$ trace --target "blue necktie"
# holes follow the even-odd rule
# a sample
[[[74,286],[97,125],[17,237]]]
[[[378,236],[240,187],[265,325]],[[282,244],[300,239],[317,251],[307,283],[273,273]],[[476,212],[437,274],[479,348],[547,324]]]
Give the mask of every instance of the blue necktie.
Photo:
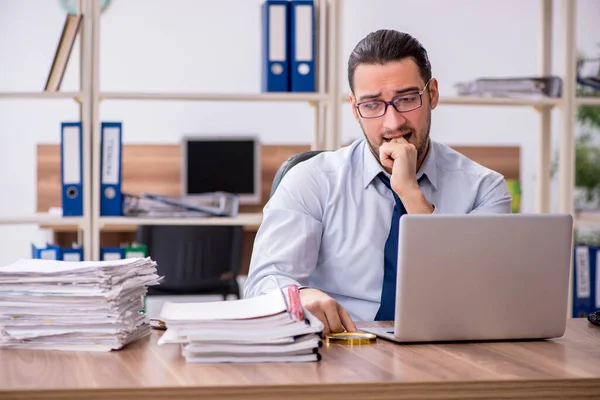
[[[399,224],[400,217],[404,214],[406,214],[406,210],[397,194],[392,190],[389,178],[382,173],[377,176],[392,192],[395,200],[390,230],[385,246],[384,255],[384,275],[380,307],[375,317],[375,321],[390,321],[394,320],[395,314],[396,283],[398,246]]]

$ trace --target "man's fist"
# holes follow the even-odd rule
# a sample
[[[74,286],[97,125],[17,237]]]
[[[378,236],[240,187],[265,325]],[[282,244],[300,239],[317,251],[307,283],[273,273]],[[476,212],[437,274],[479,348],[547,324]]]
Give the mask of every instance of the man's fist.
[[[391,185],[393,190],[398,194],[418,188],[418,184],[416,180],[417,150],[415,146],[402,137],[400,137],[384,143],[380,146],[380,161],[383,166],[391,171]]]

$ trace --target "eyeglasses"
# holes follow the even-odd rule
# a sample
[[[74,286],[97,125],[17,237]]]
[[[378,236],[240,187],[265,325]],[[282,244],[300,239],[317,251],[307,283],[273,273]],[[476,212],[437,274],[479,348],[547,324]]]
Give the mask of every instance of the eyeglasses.
[[[393,106],[396,111],[400,113],[412,111],[421,107],[422,105],[422,96],[426,88],[433,78],[431,78],[419,92],[397,96],[388,102],[381,100],[371,100],[356,104],[359,115],[363,118],[377,118],[383,116],[386,112],[389,105]]]

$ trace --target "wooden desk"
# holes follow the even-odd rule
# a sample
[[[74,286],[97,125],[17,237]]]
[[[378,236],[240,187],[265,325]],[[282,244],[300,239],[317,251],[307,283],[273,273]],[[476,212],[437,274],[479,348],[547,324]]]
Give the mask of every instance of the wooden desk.
[[[379,339],[376,344],[358,346],[338,345],[323,345],[321,362],[294,364],[186,364],[177,345],[157,346],[159,332],[112,353],[80,353],[13,350],[0,350],[0,399],[152,399],[163,400],[207,398],[230,399],[311,399],[479,399],[488,398],[567,399],[600,399],[600,328],[592,326],[584,319],[569,320],[567,333],[561,338],[544,341],[533,341],[400,345]]]

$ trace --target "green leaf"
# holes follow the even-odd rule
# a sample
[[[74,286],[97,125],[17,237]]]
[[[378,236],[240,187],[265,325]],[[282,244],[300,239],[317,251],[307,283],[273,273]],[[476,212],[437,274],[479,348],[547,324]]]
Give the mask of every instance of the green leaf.
[[[583,105],[578,107],[577,114],[577,121],[583,126],[587,128],[594,129],[600,128],[600,107],[598,106]]]

